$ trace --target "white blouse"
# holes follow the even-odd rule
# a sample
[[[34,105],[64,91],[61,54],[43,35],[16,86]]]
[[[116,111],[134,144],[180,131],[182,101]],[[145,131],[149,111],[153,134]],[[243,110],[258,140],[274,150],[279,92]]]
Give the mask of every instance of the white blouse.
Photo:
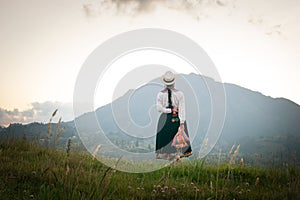
[[[171,89],[172,93],[172,94],[171,98],[173,107],[177,107],[179,111],[178,115],[180,120],[180,123],[184,123],[186,119],[185,116],[185,103],[184,94],[180,91],[175,89]],[[169,103],[168,102],[168,94],[167,89],[163,89],[165,90],[160,91],[157,96],[157,110],[160,112],[166,113],[170,113],[172,112],[170,108],[167,108]]]

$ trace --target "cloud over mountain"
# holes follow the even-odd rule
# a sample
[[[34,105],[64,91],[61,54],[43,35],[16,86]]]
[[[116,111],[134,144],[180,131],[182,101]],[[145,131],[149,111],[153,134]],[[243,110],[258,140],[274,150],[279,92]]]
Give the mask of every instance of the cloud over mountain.
[[[73,115],[72,105],[71,103],[67,103],[55,102],[48,101],[46,102],[41,103],[37,102],[34,102],[30,104],[30,108],[25,110],[20,110],[17,108],[10,110],[0,108],[0,125],[2,126],[6,126],[10,124],[11,123],[29,123],[34,121],[47,122],[51,116],[51,115],[55,109],[58,109],[59,114],[57,115],[62,116],[63,121],[71,120],[74,118]]]

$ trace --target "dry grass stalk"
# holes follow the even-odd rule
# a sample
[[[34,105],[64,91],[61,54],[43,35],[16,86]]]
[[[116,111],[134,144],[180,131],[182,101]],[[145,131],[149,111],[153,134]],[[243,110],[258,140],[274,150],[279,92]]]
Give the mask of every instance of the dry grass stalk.
[[[112,168],[115,170],[116,170],[118,164],[122,158],[124,156],[120,156],[115,164]]]
[[[65,172],[66,175],[68,175],[70,170],[68,162],[67,161]]]
[[[109,186],[111,179],[112,176],[115,171],[116,173],[116,169],[118,164],[122,158],[124,156],[121,156],[117,161],[113,167],[109,167],[105,172],[100,182],[101,187],[102,185],[103,191],[106,191],[105,193],[103,193],[101,198],[99,199],[104,199],[107,193],[107,189],[108,185]],[[107,176],[107,180],[105,183],[104,180]],[[110,173],[111,172],[113,173]]]
[[[60,117],[58,122],[56,126],[56,130],[58,130],[60,126],[62,117]]]
[[[57,108],[53,113],[52,116],[52,118],[55,116],[58,110]]]
[[[97,145],[97,146],[93,152],[92,157],[93,155],[93,159],[95,159],[97,154],[101,147],[101,144]]]
[[[64,128],[60,128],[61,121],[62,117],[60,117],[58,122],[56,126],[56,133],[54,143],[54,147],[55,147],[57,142],[61,135],[64,130]]]
[[[213,184],[211,180],[210,182],[210,190],[211,196],[213,193]]]
[[[69,160],[71,145],[71,138],[69,138],[67,143],[67,147],[66,151],[67,153],[67,158],[65,168],[65,174],[68,175],[70,170],[69,165]]]
[[[56,133],[55,142],[54,140],[55,144],[56,146],[56,143],[60,137],[62,133],[63,133],[65,129],[63,128],[59,129],[60,130]]]
[[[230,165],[234,164],[236,158],[238,154],[240,147],[240,146],[239,144],[234,152],[233,157],[232,155],[231,159],[229,163]]]
[[[54,112],[53,112],[48,124],[48,128],[46,136],[46,142],[48,147],[49,145],[51,136],[52,136],[51,128],[52,126],[52,120],[53,118],[56,114],[58,110],[57,108]]]
[[[67,153],[67,157],[69,157],[70,153],[71,143],[71,141],[72,143],[71,138],[69,138],[67,143],[67,147],[66,151]]]
[[[207,137],[205,140],[205,146],[209,145],[208,144],[208,140],[209,141]]]
[[[257,177],[255,182],[255,186],[258,186],[259,184],[259,177]]]
[[[52,117],[51,117],[48,124],[48,128],[46,136],[46,140],[47,146],[48,146],[50,142],[51,132]]]
[[[228,158],[230,158],[230,154],[231,155],[233,150],[235,146],[235,144],[233,144],[228,154]]]

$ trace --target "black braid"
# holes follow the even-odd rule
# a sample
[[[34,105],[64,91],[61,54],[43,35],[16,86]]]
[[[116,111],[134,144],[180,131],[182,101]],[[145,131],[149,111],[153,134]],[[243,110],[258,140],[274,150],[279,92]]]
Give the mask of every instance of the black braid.
[[[168,100],[169,106],[167,107],[172,108],[173,108],[171,96],[172,96],[171,89],[169,88],[167,88],[168,94]]]

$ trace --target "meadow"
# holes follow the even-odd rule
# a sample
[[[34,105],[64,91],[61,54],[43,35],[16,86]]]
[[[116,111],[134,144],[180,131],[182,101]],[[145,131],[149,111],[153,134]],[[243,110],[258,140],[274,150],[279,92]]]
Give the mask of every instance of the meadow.
[[[0,199],[300,199],[300,175],[299,166],[290,166],[286,165],[281,168],[247,166],[237,162],[230,163],[222,161],[212,164],[209,157],[204,159],[191,161],[184,159],[179,163],[175,163],[154,172],[137,174],[121,172],[102,164],[90,154],[76,150],[69,139],[65,150],[40,145],[34,141],[21,140],[8,140],[0,142]]]

